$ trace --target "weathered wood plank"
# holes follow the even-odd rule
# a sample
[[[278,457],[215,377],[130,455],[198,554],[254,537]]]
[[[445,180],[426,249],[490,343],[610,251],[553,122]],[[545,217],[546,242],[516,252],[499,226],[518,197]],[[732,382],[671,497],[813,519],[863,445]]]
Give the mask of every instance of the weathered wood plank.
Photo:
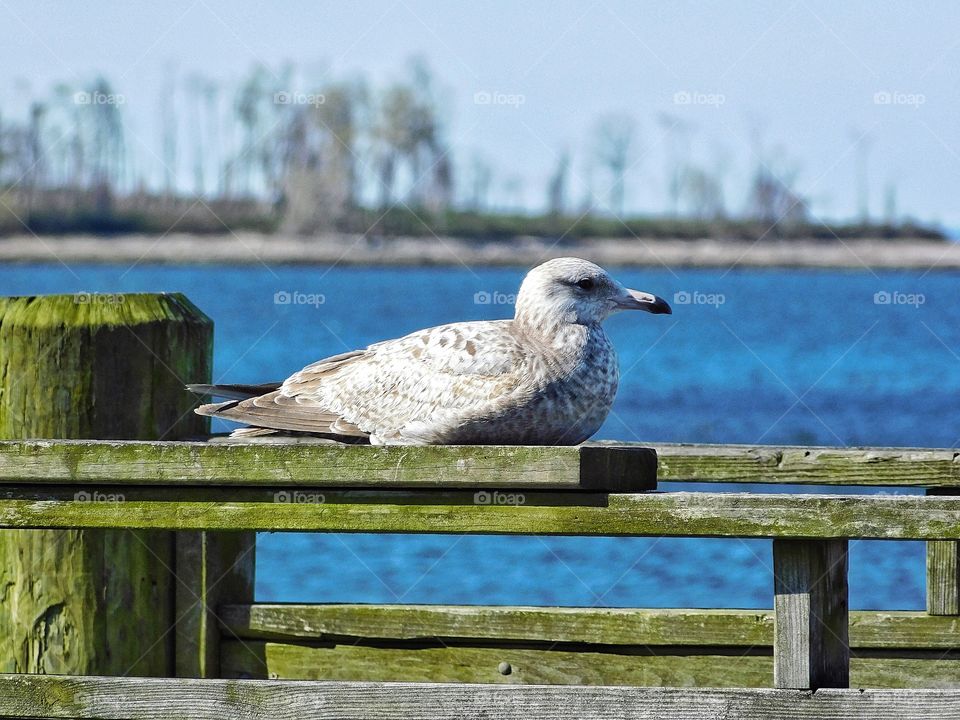
[[[369,640],[412,641],[439,639],[445,641],[463,640],[508,643],[583,643],[617,645],[773,647],[773,612],[761,610],[671,609],[407,605],[315,604],[228,604],[217,610],[223,630],[242,639],[269,639],[293,642],[315,642],[359,638]],[[850,642],[852,648],[950,650],[960,647],[960,618],[928,615],[922,612],[851,611],[850,615]]]
[[[178,502],[156,501],[88,502],[65,500],[40,500],[0,499],[0,527],[28,528],[123,527],[138,529],[380,532],[423,533],[594,535],[603,536],[782,537],[807,538],[960,539],[960,497],[789,495],[784,494],[684,493],[610,494],[601,505],[585,493],[587,505],[538,505],[532,493],[525,497],[525,504],[474,504],[473,493],[448,494],[446,503],[415,503],[415,496],[388,492],[359,494],[331,491],[323,493],[324,502]]]
[[[930,615],[960,616],[960,586],[957,581],[960,574],[960,544],[956,541],[929,541],[927,545],[926,567],[927,611]]]
[[[553,647],[483,647],[452,644],[428,647],[394,647],[346,644],[320,647],[247,640],[223,642],[223,678],[413,682],[469,682],[476,683],[622,685],[684,687],[770,687],[773,683],[773,658],[748,647],[730,648],[723,653],[709,648],[611,647],[594,646],[572,650]],[[947,659],[942,652],[927,652],[923,657],[856,657],[851,659],[851,683],[857,688],[960,688],[960,661],[954,655]]]
[[[735,653],[657,656],[642,648],[620,648],[618,652],[606,652],[602,647],[570,649],[481,647],[457,645],[441,645],[414,647],[376,647],[368,645],[345,644],[323,647],[246,640],[224,642],[221,665],[225,678],[356,681],[445,682],[570,685],[690,686],[703,679],[709,687],[771,687],[773,679],[772,657],[751,656],[744,648]]]
[[[191,412],[196,402],[181,390],[184,380],[205,381],[212,370],[213,323],[181,294],[84,295],[0,298],[0,437],[15,446],[35,437],[66,438],[175,439],[207,432],[209,422]],[[20,672],[165,675],[173,669],[173,578],[169,570],[173,561],[174,539],[170,533],[137,530],[21,531],[0,531],[0,669]]]
[[[843,688],[849,686],[849,670],[850,652],[848,634],[847,540],[811,540],[775,539],[773,545],[774,599],[774,678],[776,687],[798,689]]]
[[[570,447],[475,446],[411,448],[323,445],[291,442],[263,444],[177,442],[55,441],[0,442],[0,481],[20,482],[125,483],[162,483],[173,480],[212,484],[302,484],[367,486],[389,483],[393,486],[429,487],[482,486],[579,488],[628,492],[650,489],[655,451],[660,457],[659,477],[665,481],[730,482],[794,484],[937,487],[960,488],[960,452],[949,449],[784,447],[719,445],[643,445],[601,443]]]
[[[960,544],[956,541],[931,541],[927,543],[926,568],[926,600],[927,612],[932,615],[960,615]],[[951,490],[931,489],[926,492],[930,495],[956,494]]]
[[[765,446],[651,444],[659,456],[659,480],[665,481],[734,482],[795,484],[942,487],[960,487],[960,452],[952,449],[787,447]]]
[[[256,534],[251,532],[220,532],[192,531],[176,533],[175,568],[175,676],[202,678],[220,677],[220,643],[222,632],[217,616],[218,608],[223,602],[252,601],[254,597]]]
[[[643,447],[589,446],[561,447],[475,446],[374,447],[358,445],[284,444],[224,444],[197,442],[125,442],[91,441],[76,442],[38,440],[0,443],[0,483],[137,484],[248,485],[338,487],[499,488],[529,488],[637,492],[656,488],[656,452]]]
[[[802,691],[759,689],[702,689],[471,684],[373,683],[250,680],[206,680],[0,675],[0,717],[93,720],[261,720],[301,720],[306,717],[322,720],[490,720],[700,720],[783,720],[960,720],[960,690],[840,690]]]

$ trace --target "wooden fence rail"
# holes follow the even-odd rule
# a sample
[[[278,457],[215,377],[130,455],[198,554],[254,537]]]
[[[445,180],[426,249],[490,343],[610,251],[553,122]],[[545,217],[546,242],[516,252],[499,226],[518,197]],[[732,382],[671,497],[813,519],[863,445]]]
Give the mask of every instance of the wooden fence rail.
[[[499,487],[601,490],[611,492],[635,492],[653,489],[659,481],[836,485],[943,488],[960,488],[960,452],[952,450],[896,448],[837,448],[709,445],[650,445],[598,443],[575,447],[468,446],[456,447],[381,447],[298,444],[295,452],[289,444],[235,444],[33,440],[0,442],[0,482],[156,484],[182,480],[200,484],[231,485],[309,483],[319,486],[393,487]]]
[[[137,295],[81,306],[75,297],[0,299],[0,439],[0,584],[4,599],[0,635],[0,674],[0,718],[471,718],[629,718],[960,719],[960,453],[950,450],[598,444],[569,448],[489,447],[384,448],[295,442],[172,441],[205,431],[179,388],[210,375],[212,323],[180,295]],[[310,605],[267,605],[254,603],[255,531],[772,538],[774,578],[770,611]],[[853,612],[847,606],[848,539],[928,540],[928,613]],[[832,493],[658,492],[658,481],[891,487],[893,494]],[[704,684],[737,687],[727,690],[627,686]],[[911,690],[848,690],[851,684]],[[29,439],[47,433],[64,439]],[[418,680],[416,684],[369,681]]]
[[[305,717],[329,720],[547,720],[799,720],[957,720],[960,716],[960,690],[835,690],[803,691],[763,689],[718,689],[563,686],[526,686],[465,684],[206,680],[137,678],[109,678],[0,675],[0,685],[9,692],[0,693],[0,718],[111,720],[221,720],[232,717],[247,720],[300,720]]]

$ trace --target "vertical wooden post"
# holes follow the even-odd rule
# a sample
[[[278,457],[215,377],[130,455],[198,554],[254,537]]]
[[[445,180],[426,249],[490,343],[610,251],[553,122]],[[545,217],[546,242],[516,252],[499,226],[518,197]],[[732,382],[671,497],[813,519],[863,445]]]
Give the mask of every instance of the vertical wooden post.
[[[205,433],[205,421],[191,412],[194,402],[182,385],[188,381],[205,381],[211,374],[212,322],[182,295],[167,294],[81,295],[0,298],[0,438],[176,439]],[[4,601],[0,607],[0,669],[7,672],[164,676],[174,671],[175,550],[173,533],[158,531],[0,530],[0,580]],[[122,490],[96,488],[108,502],[122,502]]]
[[[927,613],[931,615],[960,615],[960,584],[957,579],[960,574],[960,542],[952,540],[945,541],[927,541],[926,580],[927,597],[926,601]],[[951,495],[956,493],[949,490],[927,489],[927,495]]]
[[[216,609],[221,604],[254,602],[255,533],[250,532],[229,533],[200,531],[176,533],[176,563],[178,582],[176,590],[176,650],[175,673],[176,677],[220,677],[220,630]]]
[[[847,539],[811,540],[777,539],[773,543],[775,597],[774,602],[774,681],[777,688],[808,689],[849,687],[848,595],[847,584]]]

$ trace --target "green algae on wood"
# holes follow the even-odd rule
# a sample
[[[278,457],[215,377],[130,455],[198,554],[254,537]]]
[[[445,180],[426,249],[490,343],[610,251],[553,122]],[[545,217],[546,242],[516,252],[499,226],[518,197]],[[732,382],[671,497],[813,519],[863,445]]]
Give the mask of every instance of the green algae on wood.
[[[182,392],[182,382],[210,377],[212,323],[180,294],[99,295],[82,293],[74,295],[0,298],[0,438],[104,438],[153,439],[192,436],[205,430],[206,424],[190,412],[194,401]],[[0,579],[6,611],[0,615],[0,653],[4,669],[17,672],[164,675],[173,668],[173,576],[173,536],[165,531],[117,530],[0,531]]]
[[[563,493],[564,504],[537,503],[536,494],[513,494],[516,504],[477,504],[475,493],[420,491],[353,491],[331,490],[292,499],[278,492],[270,502],[229,499],[236,489],[220,488],[224,500],[126,499],[122,502],[84,502],[66,499],[13,499],[0,496],[0,527],[39,528],[122,527],[138,529],[487,534],[719,537],[848,538],[941,540],[960,538],[960,497],[858,495],[852,496],[731,493],[657,493],[623,494]],[[176,497],[178,488],[164,489],[170,499]]]
[[[276,680],[194,679],[0,675],[0,716],[12,718],[62,718],[146,720],[300,720],[311,718],[322,720],[543,720],[686,720],[705,718],[748,720],[826,720],[907,720],[956,719],[960,705],[960,689],[830,689],[813,692],[762,688],[720,688],[442,683],[404,683]],[[927,685],[937,682],[928,676]]]
[[[473,683],[570,685],[704,687],[770,687],[773,681],[774,659],[757,648],[743,647],[718,648],[686,647],[679,652],[670,648],[635,646],[541,647],[497,647],[447,643],[425,647],[343,644],[312,646],[245,640],[224,642],[222,664],[224,677],[294,680]],[[859,656],[851,659],[851,683],[860,688],[960,688],[960,661],[938,652],[919,657]],[[501,663],[509,664],[509,674],[500,671]]]
[[[772,610],[611,608],[337,604],[254,604],[223,605],[218,613],[223,630],[237,638],[309,643],[339,640],[410,642],[429,640],[516,643],[584,643],[609,645],[773,647],[773,617]],[[854,611],[850,612],[850,648],[882,650],[956,650],[960,622],[959,618],[907,611]]]
[[[656,489],[657,453],[641,447],[581,446],[570,447],[510,446],[424,446],[416,447],[304,444],[254,444],[189,442],[29,441],[25,442],[0,442],[0,481],[39,483],[85,482],[96,484],[153,484],[181,482],[216,485],[299,484],[348,487],[505,487],[633,492]]]
[[[0,439],[36,438],[175,439],[203,434],[208,425],[190,412],[196,402],[183,389],[183,382],[210,377],[212,356],[212,322],[180,294],[145,294],[105,295],[79,294],[0,299]]]
[[[827,447],[654,444],[660,460],[659,477],[660,481],[675,481],[836,485],[942,487],[960,487],[960,451],[951,449],[897,448],[833,448]]]

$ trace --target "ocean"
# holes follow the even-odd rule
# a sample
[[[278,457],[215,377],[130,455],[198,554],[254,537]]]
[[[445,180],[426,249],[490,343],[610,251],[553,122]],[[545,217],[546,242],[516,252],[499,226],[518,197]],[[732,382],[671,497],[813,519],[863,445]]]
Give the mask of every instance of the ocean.
[[[649,268],[613,270],[623,284],[663,296],[674,306],[671,317],[623,312],[605,325],[621,357],[621,383],[614,409],[596,437],[638,442],[668,442],[956,447],[960,441],[960,273],[779,270],[678,270]],[[771,548],[768,541],[690,539],[425,536],[275,533],[258,537],[258,601],[512,604],[641,607],[771,607],[772,600]],[[256,382],[281,379],[313,360],[439,323],[508,317],[524,268],[426,268],[87,266],[48,265],[0,266],[0,292],[7,295],[79,292],[182,291],[215,322],[215,381]],[[859,540],[850,544],[850,603],[854,609],[921,609],[924,604],[924,544]],[[734,490],[735,486],[697,486],[713,490]]]

